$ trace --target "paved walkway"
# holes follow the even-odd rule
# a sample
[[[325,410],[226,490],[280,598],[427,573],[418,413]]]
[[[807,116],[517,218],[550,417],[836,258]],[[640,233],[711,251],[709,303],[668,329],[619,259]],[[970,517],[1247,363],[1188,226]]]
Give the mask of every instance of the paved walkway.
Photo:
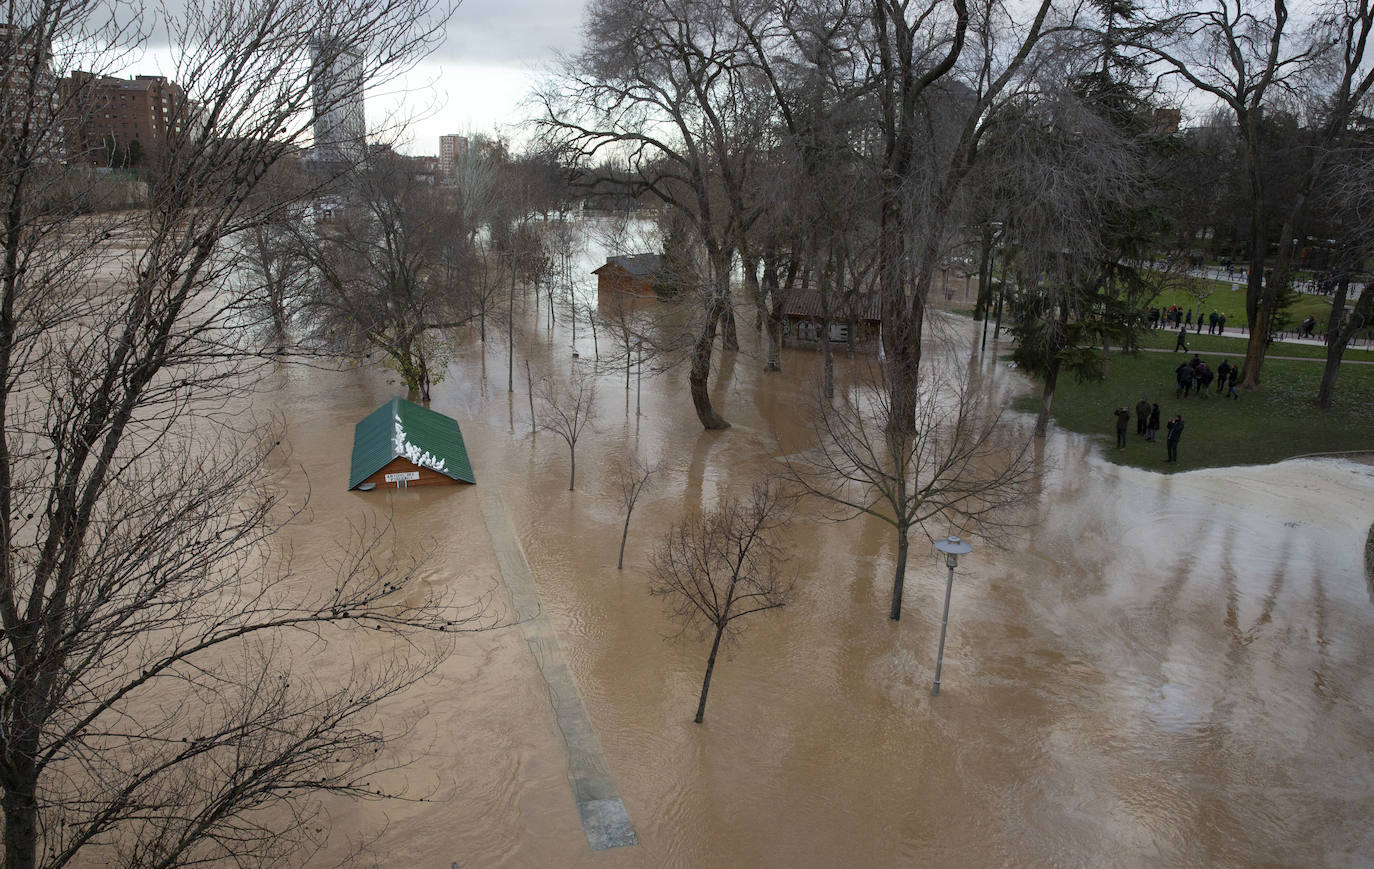
[[[1186,356],[1194,353],[1212,356],[1221,355],[1225,356],[1244,357],[1244,351],[1237,352],[1191,348],[1187,351],[1175,350],[1160,348],[1143,348],[1137,348],[1143,352],[1166,353],[1179,353]],[[1273,353],[1266,353],[1264,359],[1269,360],[1296,361],[1322,363],[1326,362],[1324,357],[1308,357],[1286,356]],[[1374,365],[1374,361],[1343,358],[1341,365]]]
[[[591,851],[638,844],[637,837],[604,757],[599,741],[548,618],[543,611],[533,576],[500,496],[483,489],[479,497],[484,520],[493,543],[504,582],[510,595],[513,611],[549,689],[557,728],[567,747],[569,780]]]

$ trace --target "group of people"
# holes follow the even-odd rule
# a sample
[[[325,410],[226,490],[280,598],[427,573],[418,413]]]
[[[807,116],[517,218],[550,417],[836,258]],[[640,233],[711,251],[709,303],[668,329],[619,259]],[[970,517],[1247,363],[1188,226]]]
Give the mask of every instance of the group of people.
[[[1161,412],[1158,404],[1149,402],[1148,398],[1144,397],[1135,405],[1137,434],[1144,437],[1148,442],[1156,442],[1161,419]],[[1167,422],[1166,437],[1167,462],[1177,463],[1178,447],[1184,427],[1184,421],[1181,414],[1177,414]],[[1131,417],[1131,410],[1123,405],[1115,411],[1116,421],[1117,448],[1122,450],[1126,449],[1127,433]]]
[[[1225,397],[1238,399],[1239,395],[1236,388],[1240,368],[1224,359],[1215,372],[1195,353],[1192,359],[1179,365],[1176,369],[1176,398],[1185,398],[1195,392],[1199,398],[1206,398],[1211,390],[1212,382],[1216,382],[1216,393],[1220,395],[1225,391]]]
[[[1179,328],[1185,335],[1187,330],[1193,327],[1194,319],[1192,308],[1182,309],[1174,304],[1162,310],[1157,307],[1151,307],[1147,315],[1150,329],[1165,328]],[[1209,334],[1219,335],[1224,334],[1226,315],[1214,309],[1205,318]],[[1205,319],[1199,310],[1196,321],[1197,331],[1201,332]]]

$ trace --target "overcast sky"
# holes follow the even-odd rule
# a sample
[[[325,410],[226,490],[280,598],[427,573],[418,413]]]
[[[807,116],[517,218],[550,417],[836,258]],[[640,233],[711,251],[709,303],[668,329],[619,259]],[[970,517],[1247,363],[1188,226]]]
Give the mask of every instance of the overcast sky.
[[[502,127],[513,139],[519,139],[520,100],[527,94],[535,75],[553,62],[558,52],[575,52],[580,44],[583,0],[462,0],[449,23],[447,40],[426,63],[421,65],[407,80],[405,93],[369,95],[368,113],[370,126],[382,121],[397,103],[411,117],[409,139],[401,149],[412,154],[438,154],[438,136],[447,133],[487,132]]]

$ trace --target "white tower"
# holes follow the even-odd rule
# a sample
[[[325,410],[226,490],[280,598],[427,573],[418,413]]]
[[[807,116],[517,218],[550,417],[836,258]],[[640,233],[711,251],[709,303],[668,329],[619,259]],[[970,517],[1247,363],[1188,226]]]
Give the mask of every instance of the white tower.
[[[359,165],[366,156],[366,124],[364,106],[363,57],[360,51],[325,37],[311,39],[314,122],[314,158],[322,163]]]

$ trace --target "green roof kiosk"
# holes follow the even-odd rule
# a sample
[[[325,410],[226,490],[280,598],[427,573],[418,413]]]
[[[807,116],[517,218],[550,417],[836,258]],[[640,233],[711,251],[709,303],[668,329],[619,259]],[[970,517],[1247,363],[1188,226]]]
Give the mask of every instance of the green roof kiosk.
[[[351,490],[390,487],[402,488],[429,485],[451,485],[461,482],[476,483],[457,420],[400,398],[394,398],[356,424],[349,484]]]

